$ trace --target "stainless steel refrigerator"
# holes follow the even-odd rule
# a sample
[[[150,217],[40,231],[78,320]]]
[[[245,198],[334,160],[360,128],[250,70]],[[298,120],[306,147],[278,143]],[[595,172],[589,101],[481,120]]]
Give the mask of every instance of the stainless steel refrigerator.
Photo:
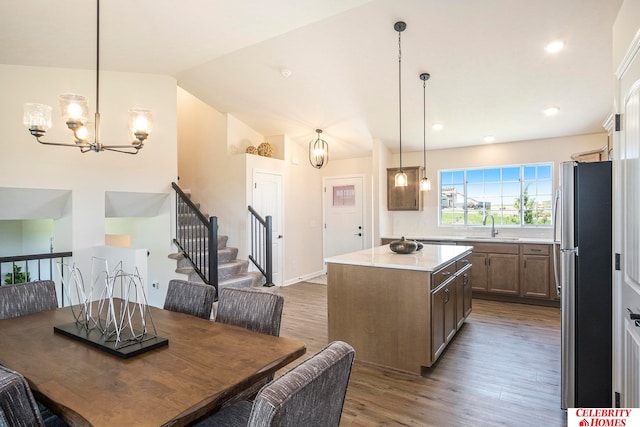
[[[575,162],[560,163],[560,186],[557,196],[559,216],[554,233],[560,252],[560,272],[556,279],[561,298],[561,338],[562,342],[561,369],[561,405],[563,409],[579,407],[612,407],[612,183],[612,171],[611,162],[580,163]]]

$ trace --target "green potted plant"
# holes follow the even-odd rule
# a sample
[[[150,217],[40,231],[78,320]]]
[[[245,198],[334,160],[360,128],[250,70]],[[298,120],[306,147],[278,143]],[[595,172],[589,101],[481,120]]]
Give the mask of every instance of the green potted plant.
[[[14,264],[13,267],[13,273],[7,273],[5,276],[5,284],[11,284],[24,283],[30,281],[30,273],[22,271],[22,267]]]

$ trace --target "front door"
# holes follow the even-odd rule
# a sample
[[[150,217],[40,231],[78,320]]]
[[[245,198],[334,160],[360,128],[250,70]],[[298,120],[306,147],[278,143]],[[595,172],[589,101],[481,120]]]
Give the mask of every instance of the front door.
[[[272,221],[273,279],[273,283],[278,286],[282,285],[284,268],[284,259],[283,255],[284,245],[283,192],[283,177],[282,173],[273,171],[253,171],[253,179],[254,183],[253,188],[252,206],[264,219],[267,215],[272,217]]]
[[[364,176],[354,176],[352,177],[328,177],[324,179],[323,207],[324,213],[324,227],[323,231],[324,241],[324,258],[352,252],[364,249],[365,236],[364,223]]]

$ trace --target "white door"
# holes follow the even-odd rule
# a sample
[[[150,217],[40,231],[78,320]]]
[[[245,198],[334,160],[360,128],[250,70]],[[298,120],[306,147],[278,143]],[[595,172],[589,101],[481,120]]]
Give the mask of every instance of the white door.
[[[323,230],[324,244],[324,258],[352,252],[364,249],[365,236],[364,223],[364,176],[355,176],[353,177],[330,177],[324,178],[323,208],[324,212],[324,226]]]
[[[615,391],[621,393],[621,407],[640,407],[640,328],[630,318],[628,310],[640,315],[640,189],[638,185],[640,178],[640,57],[637,52],[640,47],[639,41],[636,48],[629,51],[627,66],[618,70],[618,108],[621,115],[621,129],[614,134],[614,162],[618,187],[614,194],[615,218],[620,225],[615,227],[614,244],[615,253],[621,253],[620,271],[614,275],[614,334],[615,340],[614,365]]]
[[[283,188],[283,176],[281,172],[265,171],[253,171],[253,179],[254,183],[253,188],[252,207],[264,218],[271,215],[272,219],[273,279],[273,283],[278,286],[282,285],[283,281],[284,261],[283,253],[284,247]]]

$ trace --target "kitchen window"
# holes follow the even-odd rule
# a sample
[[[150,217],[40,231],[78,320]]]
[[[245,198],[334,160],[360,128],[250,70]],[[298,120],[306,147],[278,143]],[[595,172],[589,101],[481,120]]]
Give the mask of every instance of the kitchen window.
[[[482,168],[443,170],[439,172],[439,186],[440,194],[439,225],[482,225],[484,215],[493,215],[497,226],[552,226],[552,195],[553,191],[552,178],[553,163],[544,163]]]

